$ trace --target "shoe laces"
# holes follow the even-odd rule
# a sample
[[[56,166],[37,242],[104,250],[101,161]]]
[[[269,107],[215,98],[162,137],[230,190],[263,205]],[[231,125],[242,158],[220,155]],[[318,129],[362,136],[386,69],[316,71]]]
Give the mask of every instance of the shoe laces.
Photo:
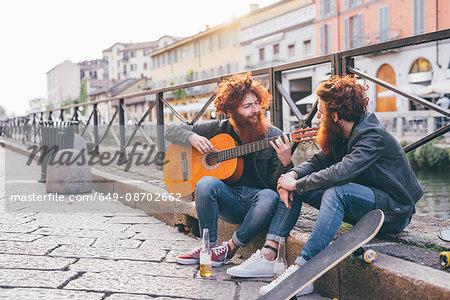
[[[298,269],[298,268],[293,265],[285,270],[279,277],[270,283],[270,285],[274,286],[278,284],[284,280]]]
[[[226,257],[229,249],[225,242],[223,244],[217,247],[210,249],[217,255],[215,256],[219,256],[224,253],[225,253],[225,257]]]
[[[257,250],[256,252],[252,254],[252,256],[242,263],[242,265],[247,264],[263,259],[264,257],[261,255],[260,250]]]
[[[201,250],[202,247],[200,246],[198,247],[197,247],[190,251],[189,254],[193,255],[194,254],[200,250]]]

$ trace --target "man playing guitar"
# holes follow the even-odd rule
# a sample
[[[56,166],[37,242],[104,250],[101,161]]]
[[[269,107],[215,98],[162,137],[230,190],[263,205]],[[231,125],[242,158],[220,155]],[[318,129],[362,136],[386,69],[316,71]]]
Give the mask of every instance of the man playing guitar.
[[[284,133],[284,142],[279,136],[274,142],[270,141],[271,147],[243,156],[244,164],[242,175],[236,182],[228,184],[212,176],[205,176],[198,181],[195,187],[195,205],[201,233],[205,227],[209,229],[212,259],[212,266],[219,266],[231,259],[238,248],[247,245],[256,234],[268,226],[281,199],[276,191],[277,181],[281,174],[292,168],[291,150],[287,137]],[[209,139],[219,134],[224,133],[230,134],[239,145],[283,135],[281,131],[267,122],[264,112],[268,108],[270,95],[264,87],[253,80],[250,73],[235,75],[219,84],[216,91],[215,107],[217,112],[226,114],[231,118],[221,121],[217,120],[197,124],[191,127],[186,125],[173,126],[166,131],[166,139],[172,143],[183,144],[189,143],[202,154],[213,151],[214,147]],[[218,218],[233,224],[242,224],[229,241],[217,246],[217,224]],[[199,263],[200,246],[187,254],[178,256],[176,261],[181,264],[195,264]]]

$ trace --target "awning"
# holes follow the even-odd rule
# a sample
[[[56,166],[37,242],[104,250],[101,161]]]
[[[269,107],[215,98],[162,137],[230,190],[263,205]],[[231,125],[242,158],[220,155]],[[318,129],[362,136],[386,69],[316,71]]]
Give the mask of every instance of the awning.
[[[417,90],[416,94],[420,96],[423,96],[433,94],[445,94],[450,93],[450,79],[448,80],[439,81],[424,88]]]
[[[409,93],[416,94],[416,91],[422,88],[423,88],[423,86],[418,84],[410,84],[406,85],[398,86],[397,88],[405,92]],[[381,98],[387,97],[391,97],[402,96],[390,90],[386,90],[377,94],[378,97]]]
[[[184,105],[176,105],[172,107],[179,113],[192,112],[199,112],[203,106],[204,106],[207,101],[208,100],[203,101],[203,100],[198,102],[186,104]],[[206,110],[207,111],[214,111],[215,109],[213,104],[212,102]],[[164,113],[171,113],[171,110],[168,108],[164,108]]]
[[[315,92],[295,102],[296,105],[300,105],[311,104],[313,105],[316,101],[318,97]]]

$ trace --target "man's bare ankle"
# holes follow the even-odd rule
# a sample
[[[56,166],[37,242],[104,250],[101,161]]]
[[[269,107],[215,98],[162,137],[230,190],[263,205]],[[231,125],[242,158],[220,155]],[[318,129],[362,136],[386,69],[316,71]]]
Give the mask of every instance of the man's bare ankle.
[[[261,253],[266,260],[271,261],[275,260],[276,256],[276,254],[272,250],[265,248],[264,247],[261,251]]]

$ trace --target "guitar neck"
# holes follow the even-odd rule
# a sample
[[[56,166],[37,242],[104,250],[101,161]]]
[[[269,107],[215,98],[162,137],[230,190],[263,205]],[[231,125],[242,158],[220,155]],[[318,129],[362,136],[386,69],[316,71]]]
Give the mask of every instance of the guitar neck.
[[[236,147],[229,149],[224,150],[217,152],[219,161],[224,161],[238,157],[243,156],[247,154],[255,152],[271,147],[270,141],[274,142],[278,137],[278,136],[266,139],[253,142],[246,144],[240,145]],[[287,136],[290,143],[292,141],[292,137],[290,133],[287,134]]]

